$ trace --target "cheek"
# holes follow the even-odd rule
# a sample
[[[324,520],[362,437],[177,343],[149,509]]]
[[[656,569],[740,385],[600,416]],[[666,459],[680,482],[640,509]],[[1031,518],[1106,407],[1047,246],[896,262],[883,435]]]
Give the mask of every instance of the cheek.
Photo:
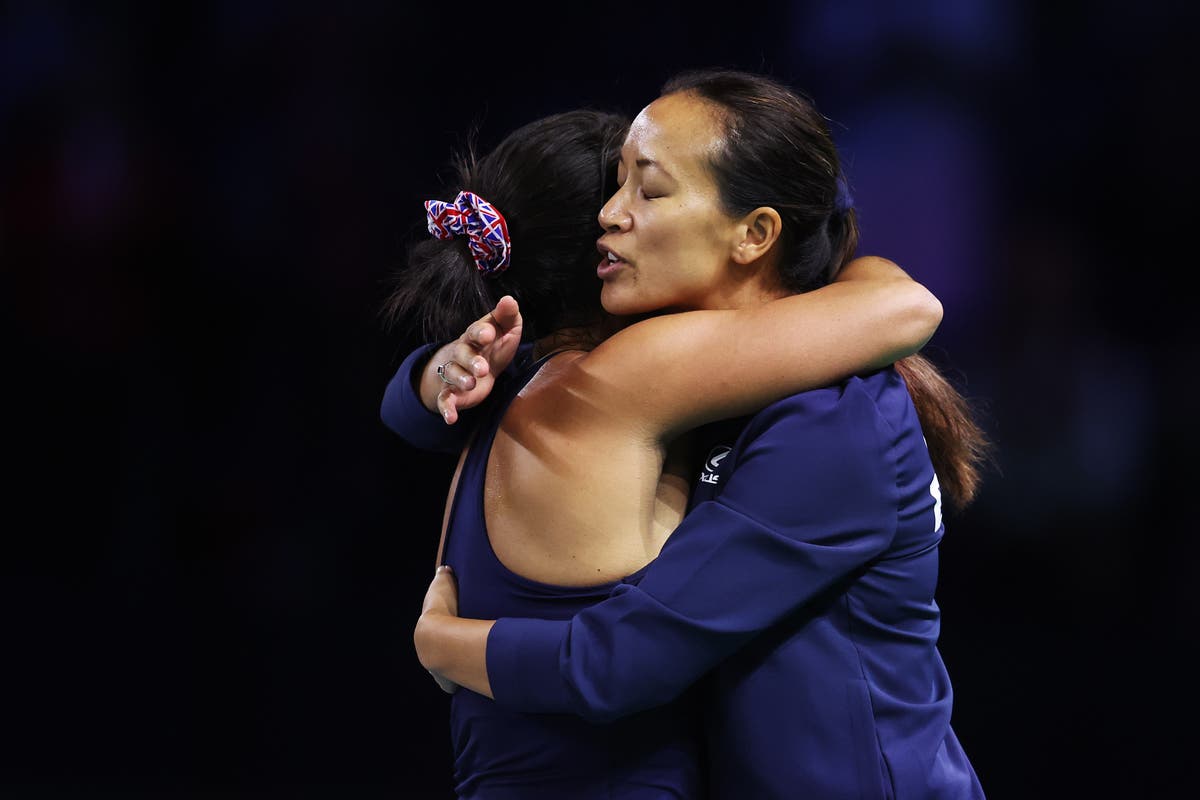
[[[715,231],[701,216],[688,220],[686,225],[677,226],[669,237],[663,239],[664,250],[662,254],[662,263],[668,265],[674,281],[688,284],[709,279],[719,261],[718,243]]]
[[[687,217],[687,209],[671,209],[669,213],[662,213],[652,220],[653,225],[647,225],[646,230],[649,234],[646,252],[653,257],[645,270],[648,278],[651,274],[657,279],[669,280],[682,270],[686,270],[689,260],[689,252],[695,248],[695,240],[697,232],[693,223]]]
[[[624,280],[612,286],[610,295],[615,301],[619,294],[623,300],[638,300],[658,305],[688,305],[697,290],[706,287],[714,278],[713,272],[718,265],[718,223],[715,219],[710,205],[701,203],[682,203],[649,208],[640,220],[641,236],[639,252],[641,259],[638,269]]]

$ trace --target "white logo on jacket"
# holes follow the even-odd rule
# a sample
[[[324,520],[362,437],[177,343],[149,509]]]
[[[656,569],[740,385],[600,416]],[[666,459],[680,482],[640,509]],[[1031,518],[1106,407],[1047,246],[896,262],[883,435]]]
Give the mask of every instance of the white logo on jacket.
[[[706,460],[700,478],[700,482],[711,484],[716,484],[720,481],[718,472],[720,464],[731,451],[733,447],[726,445],[719,445],[712,450]]]

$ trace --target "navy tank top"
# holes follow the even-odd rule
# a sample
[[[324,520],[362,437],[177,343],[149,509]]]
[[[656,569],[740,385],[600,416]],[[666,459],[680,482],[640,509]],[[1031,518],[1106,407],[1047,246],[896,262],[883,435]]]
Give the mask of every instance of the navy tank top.
[[[528,714],[509,711],[483,696],[460,687],[451,699],[450,725],[454,759],[454,776],[458,797],[482,800],[594,799],[654,800],[703,797],[700,724],[693,692],[669,704],[604,724],[594,724],[568,714]],[[531,348],[523,348],[502,384],[498,381],[489,407],[477,421],[477,434],[464,461],[447,529],[443,560],[454,569],[459,589],[459,612],[462,617],[486,619],[517,617],[568,620],[585,607],[605,599],[619,582],[637,583],[644,569],[620,581],[582,587],[550,585],[522,577],[503,566],[491,546],[484,515],[484,480],[489,453],[501,420],[514,398],[552,355],[534,361]]]

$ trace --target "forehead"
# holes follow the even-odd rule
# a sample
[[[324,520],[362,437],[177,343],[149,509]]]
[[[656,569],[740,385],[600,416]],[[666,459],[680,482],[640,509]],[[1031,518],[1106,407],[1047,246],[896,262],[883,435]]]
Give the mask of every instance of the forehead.
[[[687,93],[680,93],[659,98],[643,109],[632,123],[622,149],[622,161],[628,166],[641,159],[648,159],[656,162],[675,177],[683,178],[703,170],[704,165],[722,143],[723,133],[716,110],[711,104]]]

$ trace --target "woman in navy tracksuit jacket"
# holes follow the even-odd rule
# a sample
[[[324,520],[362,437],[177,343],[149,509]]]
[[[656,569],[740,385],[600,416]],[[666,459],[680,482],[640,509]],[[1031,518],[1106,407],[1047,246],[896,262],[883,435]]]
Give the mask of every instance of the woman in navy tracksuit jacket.
[[[983,435],[964,416],[960,398],[920,359],[785,399],[756,414],[737,436],[713,447],[694,491],[689,513],[642,575],[619,585],[608,599],[564,621],[500,618],[470,644],[471,658],[460,659],[466,641],[445,609],[422,615],[426,639],[416,642],[425,665],[515,711],[575,713],[596,721],[611,720],[670,701],[701,680],[714,796],[734,798],[853,797],[980,798],[983,790],[950,725],[953,692],[936,646],[940,615],[934,597],[942,522],[941,481],[961,506],[972,498]],[[679,85],[714,105],[740,144],[721,153],[714,171],[719,183],[736,180],[755,131],[777,88],[754,76],[719,74]],[[443,573],[429,590],[435,601],[449,589]],[[486,660],[486,678],[476,681],[480,657]]]

